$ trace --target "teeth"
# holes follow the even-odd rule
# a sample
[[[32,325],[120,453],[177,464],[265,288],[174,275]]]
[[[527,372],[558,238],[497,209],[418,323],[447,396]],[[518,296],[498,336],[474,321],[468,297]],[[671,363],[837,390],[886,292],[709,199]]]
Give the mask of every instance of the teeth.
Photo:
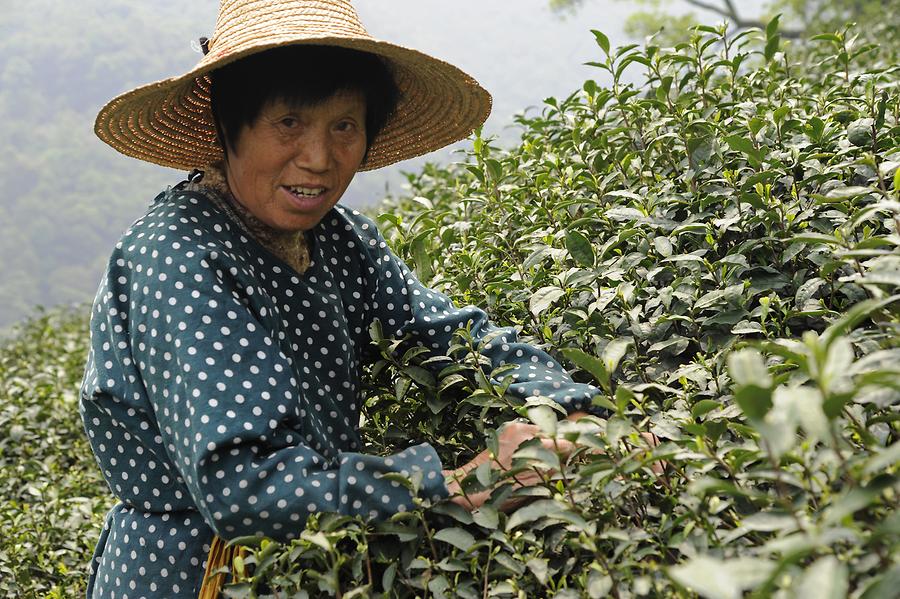
[[[315,188],[303,187],[288,187],[289,190],[296,195],[300,196],[311,197],[315,197],[320,195],[325,192],[325,188],[319,187]]]

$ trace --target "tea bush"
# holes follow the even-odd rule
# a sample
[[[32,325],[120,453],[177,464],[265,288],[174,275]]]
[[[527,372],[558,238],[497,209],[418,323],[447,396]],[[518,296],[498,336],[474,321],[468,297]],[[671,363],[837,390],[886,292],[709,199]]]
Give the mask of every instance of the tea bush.
[[[580,448],[566,460],[532,445],[520,449],[517,468],[500,476],[483,467],[470,475],[469,488],[498,487],[491,501],[473,514],[449,504],[427,505],[380,525],[326,514],[311,518],[302,538],[288,545],[243,538],[253,552],[235,565],[241,582],[227,588],[226,596],[630,597],[661,596],[896,597],[900,576],[898,445],[900,258],[900,100],[896,46],[865,42],[889,39],[891,29],[819,35],[797,50],[782,44],[776,20],[766,30],[729,36],[721,29],[700,27],[690,40],[673,48],[628,46],[614,50],[598,31],[598,67],[612,79],[608,88],[591,81],[567,99],[549,99],[541,115],[521,118],[522,145],[505,151],[478,137],[468,161],[451,168],[429,167],[410,177],[411,195],[382,207],[381,226],[423,281],[463,303],[483,305],[496,323],[519,327],[523,337],[569,365],[576,378],[602,388],[594,403],[610,411],[610,419],[560,423],[548,402],[509,397],[502,371],[483,372],[478,345],[463,332],[445,359],[424,360],[420,349],[371,331],[384,359],[372,368],[365,426],[370,451],[389,452],[423,439],[434,443],[446,465],[461,464],[481,448],[496,446],[496,427],[521,415]],[[544,484],[518,492],[508,482],[514,474],[530,467],[544,472]],[[647,82],[637,87],[625,83],[625,70],[643,68]],[[639,433],[652,430],[663,442],[650,448]],[[668,474],[657,478],[649,465],[665,459]],[[518,509],[500,509],[511,496],[526,497]]]
[[[87,306],[77,311],[59,310],[37,316],[20,326],[13,337],[0,347],[0,532],[0,597],[27,599],[84,596],[87,577],[86,567],[102,526],[102,517],[114,502],[93,459],[78,413],[78,391],[87,352]]]

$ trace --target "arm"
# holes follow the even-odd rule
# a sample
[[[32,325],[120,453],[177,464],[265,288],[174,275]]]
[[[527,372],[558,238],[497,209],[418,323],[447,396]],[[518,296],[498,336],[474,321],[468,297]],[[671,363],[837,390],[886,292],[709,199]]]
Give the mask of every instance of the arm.
[[[385,458],[344,451],[328,429],[322,407],[335,405],[336,399],[324,391],[327,385],[286,352],[264,324],[259,309],[259,293],[234,275],[242,266],[213,251],[185,252],[182,248],[169,266],[164,251],[129,255],[120,263],[130,265],[110,274],[111,298],[126,298],[130,334],[129,352],[145,385],[155,413],[161,441],[186,484],[195,505],[216,533],[226,538],[260,533],[278,539],[293,538],[311,512],[327,511],[382,518],[412,507],[413,498],[405,486],[382,479],[387,474],[420,475],[422,497],[437,498],[447,495],[439,459],[430,445],[417,446]]]
[[[482,354],[490,360],[492,370],[506,363],[518,366],[504,375],[514,377],[508,392],[523,398],[531,396],[546,396],[558,402],[570,413],[581,410],[602,414],[606,413],[591,406],[591,399],[602,391],[593,386],[574,382],[563,367],[547,353],[529,344],[520,342],[515,327],[498,327],[490,322],[486,313],[476,306],[456,307],[448,296],[423,285],[405,263],[393,253],[370,218],[347,210],[346,214],[353,224],[373,264],[368,282],[373,298],[370,319],[379,318],[386,333],[399,340],[410,334],[413,341],[432,350],[432,355],[445,355],[449,348],[454,331],[470,323],[473,339],[481,341],[490,334],[493,338],[482,346]]]

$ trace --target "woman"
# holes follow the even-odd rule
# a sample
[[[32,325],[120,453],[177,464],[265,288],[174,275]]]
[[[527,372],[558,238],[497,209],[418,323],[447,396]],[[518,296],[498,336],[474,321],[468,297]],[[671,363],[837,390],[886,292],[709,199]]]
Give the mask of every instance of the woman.
[[[476,306],[458,308],[445,296],[422,285],[387,245],[372,220],[337,204],[355,174],[430,151],[469,135],[488,115],[491,96],[457,68],[417,52],[370,38],[347,1],[223,0],[215,33],[200,64],[184,76],[148,85],[118,97],[100,111],[95,129],[100,137],[120,152],[158,164],[202,171],[159,196],[116,244],[92,309],[91,348],[82,389],[81,412],[96,458],[119,504],[109,513],[92,564],[88,597],[197,597],[212,539],[260,534],[283,540],[296,537],[309,514],[323,510],[383,519],[413,506],[410,490],[382,477],[393,472],[421,477],[420,496],[435,501],[449,497],[472,510],[486,497],[461,497],[455,478],[488,458],[486,452],[457,472],[445,472],[433,447],[424,443],[388,457],[363,454],[358,433],[360,366],[376,357],[367,330],[376,317],[391,335],[445,354],[454,330],[469,325],[477,339],[497,329]],[[509,393],[552,397],[571,413],[588,407],[596,388],[573,383],[562,367],[543,352],[519,342],[511,326],[483,351],[493,364],[518,363]],[[535,427],[518,424],[505,428],[497,461],[502,467],[521,442],[538,434]]]

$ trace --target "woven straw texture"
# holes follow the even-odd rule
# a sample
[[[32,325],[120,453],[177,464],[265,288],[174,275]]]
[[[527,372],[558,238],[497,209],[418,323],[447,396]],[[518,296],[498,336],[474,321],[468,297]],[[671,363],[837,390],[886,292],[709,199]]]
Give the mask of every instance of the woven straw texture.
[[[225,567],[232,571],[235,557],[245,558],[248,552],[246,548],[236,545],[230,546],[218,536],[214,536],[210,550],[198,599],[219,599],[225,584],[226,574],[218,571]],[[232,576],[232,583],[236,577]]]
[[[359,170],[372,170],[433,151],[466,137],[488,117],[491,107],[491,97],[473,78],[454,66],[415,50],[372,38],[362,25],[355,10],[348,0],[222,0],[215,31],[209,42],[209,53],[187,74],[149,84],[120,95],[101,109],[95,123],[95,132],[102,140],[123,154],[164,166],[185,170],[202,167],[223,159],[210,106],[210,71],[241,58],[271,48],[294,44],[330,45],[370,52],[388,60],[401,94],[399,104],[383,130],[373,142],[368,157]]]

